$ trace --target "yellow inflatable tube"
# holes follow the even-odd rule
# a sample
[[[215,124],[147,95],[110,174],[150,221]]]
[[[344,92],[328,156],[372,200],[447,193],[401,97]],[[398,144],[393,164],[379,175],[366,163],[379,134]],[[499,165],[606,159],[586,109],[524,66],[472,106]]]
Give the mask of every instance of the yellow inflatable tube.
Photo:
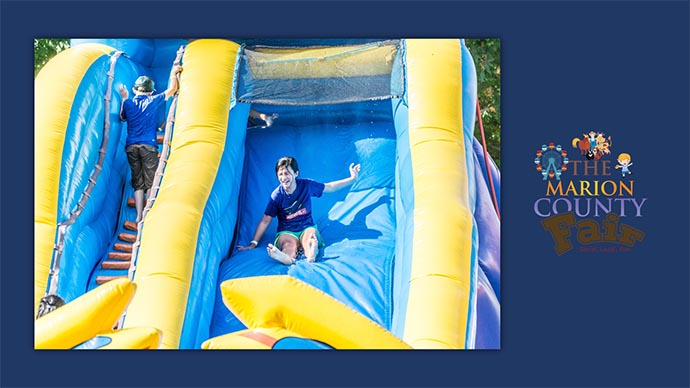
[[[35,79],[35,124],[34,149],[42,151],[36,153],[34,159],[34,185],[35,189],[34,204],[34,313],[36,313],[41,297],[45,295],[51,264],[57,224],[58,189],[63,148],[67,126],[75,95],[86,72],[97,59],[114,51],[110,47],[100,44],[83,44],[62,52],[48,62]]]
[[[136,290],[136,285],[127,279],[117,279],[100,286],[36,320],[34,325],[35,349],[69,349],[89,339],[102,332],[109,332],[132,299]]]
[[[240,278],[226,281],[221,284],[221,291],[224,303],[247,328],[257,330],[271,328],[284,329],[296,336],[320,341],[338,349],[410,349],[410,346],[379,325],[328,295],[312,286],[288,275]],[[216,348],[247,345],[248,341],[240,340],[231,336],[221,336],[210,340],[206,348]]]
[[[415,200],[413,254],[409,295],[403,339],[415,348],[465,348],[470,292],[473,223],[468,200],[468,182],[462,116],[462,79],[460,41],[456,39],[439,40],[409,39],[407,43],[407,66],[409,109],[409,132]]]
[[[184,55],[173,139],[164,177],[154,205],[146,216],[141,241],[134,280],[138,286],[137,296],[129,306],[123,327],[149,326],[159,328],[163,335],[161,348],[174,349],[178,348],[190,286],[198,233],[207,199],[212,188],[224,148],[238,44],[224,40],[198,40],[188,44]]]

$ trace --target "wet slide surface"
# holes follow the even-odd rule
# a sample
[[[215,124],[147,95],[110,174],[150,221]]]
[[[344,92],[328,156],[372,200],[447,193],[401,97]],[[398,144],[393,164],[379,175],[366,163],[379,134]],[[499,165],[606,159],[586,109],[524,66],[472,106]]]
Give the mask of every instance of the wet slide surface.
[[[372,122],[367,120],[360,123],[311,125],[302,127],[280,126],[279,122],[268,128],[250,128],[247,133],[245,161],[240,196],[240,207],[236,243],[242,245],[248,244],[267,204],[271,192],[278,184],[275,172],[275,162],[282,156],[293,156],[298,160],[301,178],[310,178],[324,183],[348,177],[350,162],[362,164],[359,178],[354,185],[333,193],[324,193],[321,198],[312,198],[312,215],[326,244],[316,263],[308,263],[303,259],[290,266],[283,265],[267,256],[266,247],[275,238],[277,219],[273,221],[256,249],[241,252],[234,249],[229,258],[223,262],[219,271],[219,284],[225,280],[252,276],[288,274],[318,288],[386,328],[390,329],[392,280],[395,243],[395,154],[396,134],[392,121]],[[246,328],[224,305],[218,289],[210,331],[212,337]]]

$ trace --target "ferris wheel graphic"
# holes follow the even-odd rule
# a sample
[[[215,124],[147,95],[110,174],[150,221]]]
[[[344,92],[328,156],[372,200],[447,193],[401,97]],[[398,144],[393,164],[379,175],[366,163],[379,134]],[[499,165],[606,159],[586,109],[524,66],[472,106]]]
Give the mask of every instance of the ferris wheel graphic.
[[[557,145],[553,142],[548,143],[548,147],[545,143],[540,149],[536,151],[536,157],[534,161],[537,171],[541,172],[544,181],[552,177],[559,181],[563,170],[567,170],[567,165],[569,161],[567,157],[567,151],[561,148],[561,144]]]

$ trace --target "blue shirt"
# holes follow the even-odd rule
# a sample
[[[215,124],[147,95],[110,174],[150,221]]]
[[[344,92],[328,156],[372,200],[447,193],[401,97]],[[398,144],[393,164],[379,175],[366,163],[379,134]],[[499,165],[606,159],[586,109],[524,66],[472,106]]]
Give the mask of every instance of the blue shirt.
[[[273,217],[278,217],[278,227],[277,232],[286,231],[300,232],[306,228],[315,225],[311,215],[311,197],[321,197],[325,187],[325,184],[309,179],[296,179],[296,189],[292,194],[288,194],[281,184],[272,193],[264,214]]]
[[[136,95],[131,99],[125,100],[121,111],[122,118],[126,119],[127,123],[127,132],[126,147],[133,144],[147,144],[157,147],[156,132],[157,127],[158,109],[165,101],[165,93],[161,93],[154,95]]]

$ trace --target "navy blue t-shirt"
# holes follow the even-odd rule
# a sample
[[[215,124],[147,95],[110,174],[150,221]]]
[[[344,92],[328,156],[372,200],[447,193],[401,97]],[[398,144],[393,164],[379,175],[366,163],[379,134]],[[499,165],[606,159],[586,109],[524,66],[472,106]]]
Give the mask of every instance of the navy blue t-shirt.
[[[165,93],[160,93],[155,95],[136,95],[131,99],[125,100],[122,109],[122,117],[127,120],[127,132],[126,147],[133,144],[147,144],[157,147],[156,132],[157,127],[158,109],[165,100]]]
[[[306,228],[315,225],[311,215],[311,196],[320,197],[324,190],[325,184],[309,179],[296,179],[296,189],[292,194],[288,194],[281,184],[272,193],[268,204],[264,213],[269,216],[274,217],[278,216],[278,227],[277,232],[286,231],[300,232]]]

